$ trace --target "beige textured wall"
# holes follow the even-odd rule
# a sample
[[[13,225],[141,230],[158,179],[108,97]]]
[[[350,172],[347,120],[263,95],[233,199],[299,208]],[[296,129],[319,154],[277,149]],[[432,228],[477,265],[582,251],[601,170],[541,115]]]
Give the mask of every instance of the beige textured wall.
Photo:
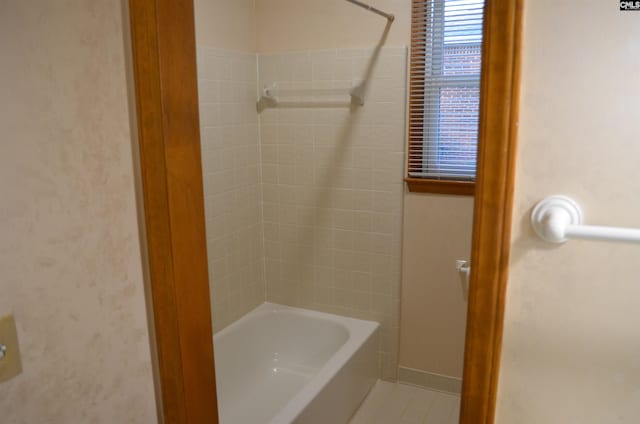
[[[464,340],[466,324],[466,295],[463,290],[460,277],[455,268],[455,259],[470,259],[473,210],[473,197],[409,193],[405,195],[404,214],[403,263],[401,305],[400,366],[461,379],[464,356]]]
[[[259,53],[335,48],[371,47],[376,44],[386,24],[386,19],[347,2],[343,0],[256,0],[257,26],[257,49]],[[372,5],[386,12],[395,14],[396,18],[388,35],[387,45],[398,46],[409,45],[411,0],[369,0]]]
[[[3,1],[0,16],[0,54],[3,58],[0,70],[0,126],[3,136],[0,145],[0,248],[0,314],[15,313],[21,345],[24,372],[12,381],[0,384],[0,420],[4,423],[155,423],[156,415],[137,226],[124,53],[122,3],[116,0],[88,4],[82,1],[32,2]]]
[[[536,201],[550,194],[569,194],[581,202],[588,223],[640,227],[640,181],[638,177],[640,158],[640,120],[637,115],[640,96],[640,18],[637,13],[619,12],[616,1],[584,0],[578,8],[575,1],[540,0],[526,2],[522,86],[522,105],[514,217],[513,247],[507,301],[497,416],[497,423],[636,423],[640,421],[640,341],[638,325],[640,305],[639,246],[587,241],[573,241],[561,246],[550,246],[534,238],[528,223],[530,209]]]
[[[245,52],[256,52],[256,17],[255,0],[194,0],[196,32],[197,45]]]

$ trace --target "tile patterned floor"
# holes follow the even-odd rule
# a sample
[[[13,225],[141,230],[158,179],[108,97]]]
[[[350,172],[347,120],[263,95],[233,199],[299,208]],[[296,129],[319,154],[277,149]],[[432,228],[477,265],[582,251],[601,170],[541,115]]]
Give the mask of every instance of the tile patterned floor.
[[[349,424],[455,424],[459,423],[460,403],[460,397],[455,395],[402,384],[378,381],[373,388]]]

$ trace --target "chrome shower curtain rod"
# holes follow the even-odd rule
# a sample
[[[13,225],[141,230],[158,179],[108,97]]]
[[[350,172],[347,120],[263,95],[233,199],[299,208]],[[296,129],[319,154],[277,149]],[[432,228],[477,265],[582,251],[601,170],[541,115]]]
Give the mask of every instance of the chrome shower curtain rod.
[[[372,6],[357,0],[345,0],[347,1],[370,11],[384,17],[388,19],[389,22],[392,22],[395,18],[396,17],[392,14],[387,13],[380,10]]]

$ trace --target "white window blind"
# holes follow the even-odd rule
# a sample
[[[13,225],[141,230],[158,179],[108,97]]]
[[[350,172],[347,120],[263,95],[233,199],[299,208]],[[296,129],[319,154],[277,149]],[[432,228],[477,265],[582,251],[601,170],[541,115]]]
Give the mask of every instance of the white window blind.
[[[410,66],[408,174],[410,178],[475,181],[476,169],[480,90],[481,49],[484,0],[414,0],[412,14],[412,40]]]

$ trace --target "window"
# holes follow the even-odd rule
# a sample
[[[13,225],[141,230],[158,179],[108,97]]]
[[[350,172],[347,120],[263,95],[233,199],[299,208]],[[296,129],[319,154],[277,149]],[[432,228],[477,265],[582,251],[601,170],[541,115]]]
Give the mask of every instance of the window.
[[[412,39],[410,73],[408,181],[410,187],[431,187],[431,189],[417,191],[452,192],[460,194],[472,194],[476,171],[480,86],[482,28],[484,5],[484,0],[413,0]]]

